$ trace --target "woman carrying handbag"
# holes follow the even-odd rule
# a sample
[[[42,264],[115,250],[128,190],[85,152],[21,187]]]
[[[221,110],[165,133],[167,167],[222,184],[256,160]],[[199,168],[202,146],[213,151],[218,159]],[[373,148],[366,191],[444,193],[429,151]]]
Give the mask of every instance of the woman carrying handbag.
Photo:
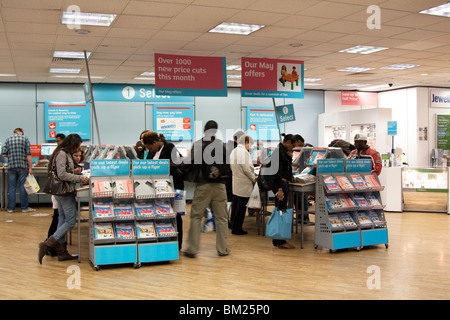
[[[67,252],[66,234],[75,226],[77,213],[76,194],[74,183],[79,182],[89,183],[89,177],[74,174],[74,163],[71,155],[80,148],[82,141],[81,137],[77,134],[69,134],[55,150],[50,158],[48,172],[48,181],[44,188],[44,192],[54,195],[58,205],[58,213],[59,213],[57,230],[47,239],[39,244],[38,260],[41,265],[42,260],[46,253],[55,247],[60,261],[76,259]]]

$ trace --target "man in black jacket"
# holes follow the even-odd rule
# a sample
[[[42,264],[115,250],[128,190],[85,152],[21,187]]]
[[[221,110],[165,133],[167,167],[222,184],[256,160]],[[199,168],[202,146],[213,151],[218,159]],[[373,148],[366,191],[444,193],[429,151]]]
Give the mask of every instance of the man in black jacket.
[[[191,220],[188,238],[188,246],[184,254],[189,257],[193,258],[199,253],[199,247],[201,228],[201,222],[206,208],[210,206],[215,215],[216,237],[216,249],[219,256],[224,256],[228,255],[230,251],[227,247],[228,226],[227,211],[227,194],[225,184],[230,174],[229,166],[226,160],[226,149],[223,141],[215,137],[218,127],[215,121],[211,120],[206,123],[204,130],[204,137],[193,144],[190,155],[190,169],[186,180],[195,183],[195,189],[192,203],[190,216]]]

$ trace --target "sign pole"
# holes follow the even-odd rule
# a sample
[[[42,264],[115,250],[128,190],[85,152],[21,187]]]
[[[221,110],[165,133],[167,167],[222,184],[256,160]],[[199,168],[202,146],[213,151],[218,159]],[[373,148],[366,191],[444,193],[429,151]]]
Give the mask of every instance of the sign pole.
[[[98,145],[101,146],[101,142],[99,128],[96,113],[94,98],[92,82],[91,81],[90,73],[87,56],[86,50],[84,50],[84,54],[86,67],[88,79],[89,88],[91,93],[91,101],[94,119],[95,124],[97,133],[98,141]]]
[[[282,142],[281,135],[281,131],[279,121],[277,114],[275,99],[276,98],[272,98],[274,107],[276,122],[277,120],[277,126],[279,134],[280,142],[280,143]]]

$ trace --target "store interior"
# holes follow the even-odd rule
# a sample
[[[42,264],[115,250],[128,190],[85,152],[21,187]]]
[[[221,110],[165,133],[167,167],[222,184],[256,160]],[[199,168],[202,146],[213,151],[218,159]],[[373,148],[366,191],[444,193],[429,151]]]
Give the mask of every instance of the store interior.
[[[111,243],[92,240],[94,223],[92,182],[78,195],[80,211],[76,226],[70,233],[69,251],[79,254],[78,261],[60,262],[54,257],[46,257],[42,266],[36,259],[38,244],[47,234],[53,212],[50,195],[40,192],[29,196],[30,207],[37,210],[32,213],[7,213],[8,192],[7,159],[0,155],[0,251],[3,288],[0,299],[169,300],[444,300],[450,299],[448,269],[450,262],[450,202],[448,161],[450,157],[450,132],[446,124],[450,111],[449,18],[421,12],[444,3],[440,1],[375,1],[373,7],[352,1],[279,1],[261,0],[225,1],[176,0],[166,2],[125,0],[103,1],[46,1],[38,6],[34,1],[19,2],[0,0],[0,10],[2,23],[0,57],[0,149],[15,128],[20,127],[36,151],[33,155],[34,172],[41,187],[45,186],[48,160],[56,145],[49,129],[52,106],[82,106],[88,111],[76,111],[65,134],[82,132],[83,148],[123,148],[125,154],[95,156],[86,160],[86,168],[96,166],[96,160],[126,160],[130,169],[136,158],[125,151],[134,148],[144,130],[159,131],[160,119],[171,119],[159,109],[185,108],[190,125],[188,132],[164,132],[182,153],[188,155],[194,142],[202,137],[205,123],[213,119],[219,124],[218,136],[227,143],[238,129],[252,135],[251,110],[272,111],[275,106],[292,105],[296,120],[283,123],[275,122],[273,137],[260,140],[269,151],[278,147],[280,133],[301,135],[313,148],[326,150],[333,139],[342,139],[351,143],[357,133],[367,136],[370,147],[380,153],[383,167],[377,179],[382,188],[370,190],[381,204],[378,212],[384,223],[382,240],[376,239],[363,246],[363,228],[358,224],[359,245],[327,246],[328,241],[319,229],[324,213],[327,221],[333,210],[326,209],[326,185],[321,181],[328,171],[318,171],[309,194],[311,223],[303,225],[296,211],[290,241],[295,247],[292,251],[275,247],[263,231],[274,206],[272,192],[267,193],[270,202],[258,213],[247,211],[244,224],[247,235],[227,235],[231,254],[225,257],[217,256],[215,229],[201,232],[201,249],[195,260],[188,258],[177,248],[176,231],[170,240],[156,241],[163,249],[142,251],[138,263],[108,257],[119,253],[105,250]],[[225,96],[164,96],[156,94],[155,53],[225,58]],[[302,98],[244,97],[241,80],[241,59],[245,57],[303,61]],[[109,25],[75,25],[61,22],[63,11],[115,14]],[[257,24],[260,29],[248,35],[208,32],[222,21]],[[187,213],[182,217],[185,248],[190,224],[190,212],[196,184],[185,182]],[[56,58],[55,51],[89,53],[89,57]],[[343,51],[356,46],[370,46],[380,49],[368,54]],[[330,172],[350,176],[346,163],[341,156],[342,171]],[[92,85],[93,99],[86,101],[85,84]],[[368,66],[363,70],[340,71],[349,66]],[[395,64],[409,64],[407,68],[384,68]],[[341,233],[330,229],[331,241]],[[60,74],[48,70],[64,67]],[[167,218],[176,230],[175,218]],[[117,242],[110,247],[126,248]],[[349,102],[349,95],[358,100]]]

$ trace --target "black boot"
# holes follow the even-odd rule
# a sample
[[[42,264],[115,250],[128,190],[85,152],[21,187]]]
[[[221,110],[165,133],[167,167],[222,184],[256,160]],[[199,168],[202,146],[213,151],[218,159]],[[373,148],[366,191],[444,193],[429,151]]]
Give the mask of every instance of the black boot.
[[[39,244],[38,259],[39,263],[42,264],[42,260],[43,258],[46,254],[48,252],[53,248],[57,246],[58,243],[55,238],[52,237],[54,236],[50,236],[49,238]]]

